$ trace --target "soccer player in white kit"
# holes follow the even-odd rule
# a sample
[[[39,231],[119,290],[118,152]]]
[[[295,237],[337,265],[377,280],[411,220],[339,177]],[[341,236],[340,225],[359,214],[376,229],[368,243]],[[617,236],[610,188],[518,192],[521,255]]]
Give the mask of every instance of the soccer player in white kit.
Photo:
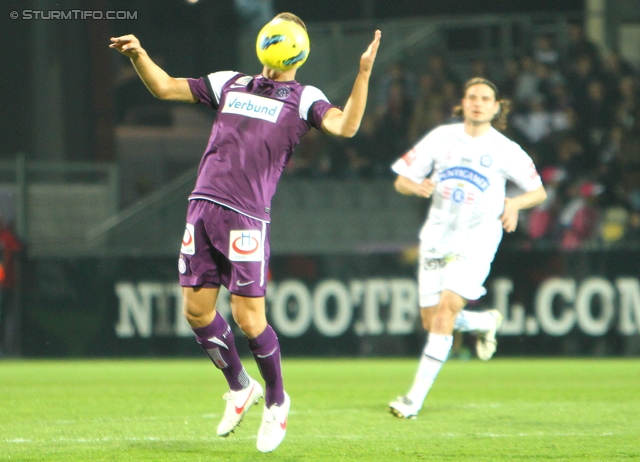
[[[427,218],[420,232],[419,290],[422,324],[428,335],[412,387],[405,396],[400,396],[389,404],[390,412],[401,418],[415,418],[420,410],[428,392],[447,358],[452,345],[454,329],[478,332],[477,353],[481,359],[489,359],[495,350],[495,334],[503,317],[495,310],[479,313],[462,310],[469,300],[477,300],[487,292],[483,286],[504,231],[512,232],[516,229],[519,211],[536,206],[546,200],[546,193],[532,159],[516,144],[492,126],[505,126],[508,103],[499,99],[498,89],[491,81],[476,77],[466,83],[463,98],[457,112],[464,118],[462,123],[439,126],[430,132],[391,167],[398,175],[394,186],[399,193],[433,199]],[[525,192],[515,197],[506,198],[506,180],[515,182]]]

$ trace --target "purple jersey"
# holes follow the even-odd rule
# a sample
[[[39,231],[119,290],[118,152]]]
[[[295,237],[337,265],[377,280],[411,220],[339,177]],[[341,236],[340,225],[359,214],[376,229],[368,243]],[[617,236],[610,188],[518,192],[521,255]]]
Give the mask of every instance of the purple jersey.
[[[191,90],[201,103],[218,110],[208,144],[199,167],[197,182],[189,200],[200,198],[216,202],[248,216],[269,222],[271,202],[280,176],[294,149],[304,134],[312,127],[320,129],[323,117],[330,108],[334,107],[319,89],[311,86],[304,86],[295,81],[280,82],[269,79],[261,75],[251,76],[224,70],[199,79],[188,79]]]

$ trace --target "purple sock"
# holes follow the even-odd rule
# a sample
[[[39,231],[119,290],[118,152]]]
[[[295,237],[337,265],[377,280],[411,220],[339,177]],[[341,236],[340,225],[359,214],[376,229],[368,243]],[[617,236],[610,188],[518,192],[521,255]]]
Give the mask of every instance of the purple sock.
[[[209,325],[199,328],[192,328],[196,336],[196,339],[215,366],[221,370],[227,381],[231,390],[238,391],[246,388],[249,384],[249,378],[241,363],[240,359],[236,350],[234,336],[229,325],[221,315],[217,311],[214,319]]]
[[[265,381],[266,386],[265,401],[266,406],[270,407],[274,404],[280,405],[284,403],[284,392],[282,378],[281,367],[280,348],[277,336],[275,332],[270,325],[268,325],[264,332],[254,339],[249,339],[249,345],[260,371],[262,377]]]

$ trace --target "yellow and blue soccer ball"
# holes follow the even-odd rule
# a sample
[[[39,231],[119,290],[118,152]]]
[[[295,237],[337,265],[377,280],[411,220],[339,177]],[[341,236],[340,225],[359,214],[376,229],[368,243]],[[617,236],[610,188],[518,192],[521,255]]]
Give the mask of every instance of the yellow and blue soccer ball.
[[[280,18],[276,18],[264,26],[258,35],[256,45],[257,56],[261,63],[271,69],[278,71],[286,71],[300,67],[306,60],[309,54],[310,47],[307,33],[301,26],[292,21]]]

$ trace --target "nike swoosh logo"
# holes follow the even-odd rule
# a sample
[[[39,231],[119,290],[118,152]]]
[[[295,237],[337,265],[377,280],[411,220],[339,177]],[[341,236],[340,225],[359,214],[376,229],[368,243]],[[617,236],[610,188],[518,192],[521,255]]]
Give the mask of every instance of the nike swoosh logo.
[[[214,336],[208,339],[209,341],[223,347],[224,348],[228,350],[228,346],[221,340]]]
[[[253,283],[255,281],[251,280],[253,281],[241,282],[239,281],[235,284],[239,287],[245,286]]]
[[[260,358],[266,358],[272,356],[274,354],[278,347],[275,347],[271,352],[265,355],[256,354],[257,357]]]
[[[255,385],[252,385],[252,387],[249,393],[246,400],[241,407],[235,406],[235,411],[237,415],[241,414],[244,410],[248,402],[251,397],[253,390],[255,387]],[[285,424],[286,426],[286,421]]]
[[[287,423],[287,419],[285,419],[284,422],[279,422],[280,426],[282,430],[286,430]]]

